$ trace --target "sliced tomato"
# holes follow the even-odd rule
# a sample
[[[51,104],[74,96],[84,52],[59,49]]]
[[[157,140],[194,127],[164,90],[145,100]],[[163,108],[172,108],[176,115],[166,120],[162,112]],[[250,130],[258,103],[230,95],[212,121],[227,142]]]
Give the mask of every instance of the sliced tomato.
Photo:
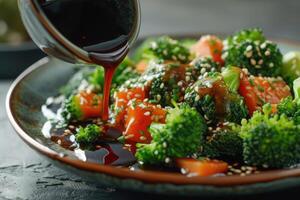
[[[286,97],[291,96],[291,94],[289,86],[281,79],[280,78],[258,77],[251,76],[250,78],[246,73],[242,73],[239,90],[240,95],[244,97],[245,102],[248,108],[250,114],[252,115],[254,111],[261,109],[262,106],[266,103],[274,104],[278,104],[282,99]]]
[[[127,109],[125,125],[125,130],[123,133],[124,136],[126,141],[141,143],[150,143],[152,139],[151,135],[148,129],[152,122],[156,122],[163,123],[165,122],[166,112],[164,109],[152,104],[143,102],[133,101],[133,103],[132,101]]]
[[[224,60],[222,58],[223,43],[222,40],[217,37],[213,35],[205,35],[207,36],[202,36],[198,42],[192,47],[191,51],[195,53],[197,57],[212,57],[212,59],[216,62],[220,63],[222,65],[224,64]]]
[[[114,94],[115,102],[114,109],[116,113],[115,118],[115,125],[118,129],[123,130],[124,126],[125,120],[126,109],[128,105],[128,102],[133,99],[139,100],[143,101],[146,97],[147,98],[144,88],[132,88],[130,89],[126,89],[118,91]]]
[[[188,158],[180,158],[176,160],[176,162],[177,166],[183,169],[189,173],[198,174],[196,175],[203,176],[209,176],[220,173],[224,173],[228,171],[228,165],[226,162],[218,160],[199,160]]]
[[[83,115],[82,118],[87,119],[87,118],[100,117],[102,112],[102,97],[94,93],[83,92],[79,92],[75,97],[75,101],[78,103],[80,111],[81,111]]]

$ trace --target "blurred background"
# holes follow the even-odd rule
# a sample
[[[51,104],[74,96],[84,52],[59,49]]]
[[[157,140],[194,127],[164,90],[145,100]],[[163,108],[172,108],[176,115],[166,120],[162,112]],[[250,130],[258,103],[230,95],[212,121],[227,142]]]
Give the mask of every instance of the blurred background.
[[[5,97],[10,84],[15,77],[27,67],[45,55],[31,42],[24,29],[18,13],[16,0],[0,0],[0,125],[1,129],[0,134],[0,143],[0,152],[2,153],[0,157],[0,199],[41,199],[40,195],[44,195],[42,199],[64,199],[68,198],[81,199],[132,199],[132,195],[127,195],[116,193],[111,189],[105,189],[83,183],[54,167],[38,156],[25,145],[14,133],[6,117],[4,105]],[[299,24],[300,16],[300,0],[294,0],[202,0],[140,0],[142,9],[142,24],[140,37],[155,34],[160,34],[201,33],[231,33],[242,28],[251,27],[261,27],[267,35],[273,38],[289,39],[300,42],[300,28]],[[41,179],[52,180],[54,187],[49,187],[41,186]],[[144,199],[143,194],[140,198]]]
[[[152,34],[171,33],[193,33],[197,32],[214,33],[231,33],[242,28],[249,27],[260,27],[264,30],[266,34],[275,38],[291,39],[300,41],[300,28],[298,25],[300,15],[299,11],[300,5],[300,1],[296,0],[225,0],[221,1],[215,0],[141,0],[142,14],[142,20],[141,37]],[[22,25],[18,12],[16,0],[0,0],[0,78],[3,79],[13,78],[26,68],[29,65],[44,55],[32,44]]]

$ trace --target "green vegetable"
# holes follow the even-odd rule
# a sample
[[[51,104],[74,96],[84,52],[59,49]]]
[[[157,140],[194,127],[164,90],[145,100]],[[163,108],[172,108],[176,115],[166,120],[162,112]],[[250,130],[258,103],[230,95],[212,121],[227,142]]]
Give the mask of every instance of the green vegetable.
[[[242,125],[240,130],[240,134],[243,139],[243,153],[244,161],[246,164],[263,167],[278,168],[288,167],[300,162],[300,137],[299,130],[300,132],[300,127],[296,125],[293,120],[289,120],[285,115],[271,115],[271,106],[267,103],[263,108],[263,112],[255,112],[253,116],[249,121],[245,120],[242,121]]]
[[[295,99],[299,99],[300,95],[300,77],[298,78],[297,79],[293,81],[293,90],[295,97]]]
[[[225,117],[226,121],[231,122],[233,122],[237,124],[240,124],[242,119],[246,119],[248,116],[248,110],[244,101],[244,98],[239,95],[240,94],[234,93],[230,93],[226,102],[224,102],[225,104]]]
[[[98,140],[101,135],[103,130],[98,126],[94,124],[90,124],[85,127],[86,128],[80,127],[76,134],[76,142],[83,145],[91,145],[89,144],[93,143]]]
[[[236,45],[242,43],[246,41],[256,41],[260,42],[260,43],[265,41],[266,39],[264,35],[262,30],[259,28],[248,28],[250,29],[246,29],[236,32],[233,36],[229,36],[225,41],[225,44],[229,46]]]
[[[197,80],[199,76],[204,75],[210,72],[220,72],[221,67],[219,63],[213,61],[212,58],[208,57],[197,57],[199,58],[195,58],[191,63],[190,67],[187,68],[187,72],[191,72],[191,78],[195,81]]]
[[[161,37],[151,43],[150,49],[157,58],[164,60],[169,60],[178,61],[182,63],[187,63],[190,59],[190,54],[189,50],[182,45],[181,44],[180,42],[171,38],[167,36],[162,36],[164,37]]]
[[[63,118],[65,122],[67,122],[71,120],[79,120],[82,118],[83,114],[80,107],[80,103],[78,97],[77,99],[76,95],[72,95],[66,99],[62,105],[62,110],[61,115]]]
[[[114,74],[113,81],[113,85],[111,85],[115,88],[118,87],[128,80],[131,79],[135,78],[139,76],[138,72],[135,70],[135,66],[134,62],[127,57],[126,57],[122,63],[118,66]]]
[[[243,141],[241,137],[239,136],[238,132],[235,131],[230,128],[222,128],[224,129],[217,130],[210,136],[208,136],[200,154],[198,154],[202,157],[207,157],[216,159],[229,160],[233,161],[242,160],[243,148]]]
[[[146,40],[141,44],[138,47],[134,52],[134,54],[132,56],[132,60],[136,63],[137,63],[143,60],[149,61],[150,60],[155,59],[155,55],[153,53],[150,48],[152,42],[156,40],[156,38],[149,38]]]
[[[233,92],[237,92],[240,84],[240,76],[241,72],[240,68],[231,66],[227,67],[222,71],[222,75],[226,85],[228,87],[229,91]]]
[[[190,54],[189,47],[196,41],[192,40],[184,40],[183,43],[180,41],[173,39],[168,36],[160,36],[162,37],[154,38],[150,38],[143,42],[141,46],[136,50],[133,56],[133,60],[136,62],[142,61],[143,60],[148,61],[153,59],[157,59],[173,61],[178,61],[182,63],[186,63],[191,60],[190,59]]]
[[[192,107],[196,108],[197,111],[202,115],[203,115],[206,120],[208,124],[212,124],[216,122],[217,122],[218,116],[218,115],[215,102],[215,97],[210,94],[206,94],[204,95],[200,94],[201,89],[210,90],[213,86],[215,84],[219,82],[219,84],[225,84],[221,77],[220,73],[214,72],[216,73],[210,72],[207,76],[203,77],[199,77],[199,80],[197,81],[192,85],[186,89],[186,94],[185,92],[184,100],[186,103]]]
[[[227,38],[224,52],[223,57],[225,60],[225,65],[237,66],[241,68],[247,68],[251,75],[261,75],[271,77],[275,77],[279,75],[282,67],[282,55],[277,45],[271,42],[266,40],[262,34],[262,32],[257,29],[250,29],[239,32],[232,37]]]
[[[281,74],[285,81],[291,85],[292,85],[293,81],[299,77],[300,75],[300,52],[294,51],[290,51],[292,52],[289,52],[283,56],[283,64],[281,70]]]
[[[156,165],[164,163],[169,163],[171,159],[185,157],[192,154],[197,152],[201,146],[204,140],[203,136],[207,129],[206,124],[202,116],[199,115],[194,109],[184,105],[182,107],[169,110],[166,120],[166,124],[152,124],[149,129],[150,132],[153,138],[152,142],[149,144],[139,144],[137,149],[136,156],[137,160],[145,164],[152,164]]]
[[[172,106],[172,100],[176,102],[182,102],[184,94],[181,89],[183,87],[178,85],[179,82],[183,82],[181,72],[185,69],[182,69],[186,66],[181,65],[178,63],[169,63],[167,64],[158,64],[159,66],[156,70],[152,70],[148,71],[144,74],[142,78],[150,80],[151,78],[151,81],[149,93],[149,98],[150,102],[157,104],[159,104],[164,107],[167,106]]]
[[[186,48],[189,49],[198,42],[197,41],[196,39],[184,39],[179,41],[181,45],[182,45]]]

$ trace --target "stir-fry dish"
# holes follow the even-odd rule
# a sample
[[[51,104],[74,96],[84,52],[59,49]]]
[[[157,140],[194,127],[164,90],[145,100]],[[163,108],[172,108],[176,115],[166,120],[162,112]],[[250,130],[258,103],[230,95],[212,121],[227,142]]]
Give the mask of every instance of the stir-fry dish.
[[[50,97],[42,109],[49,120],[44,127],[43,133],[53,141],[74,152],[81,160],[111,165],[120,165],[136,169],[166,170],[191,176],[236,175],[244,176],[261,172],[262,170],[295,167],[300,161],[300,81],[300,52],[290,52],[283,55],[276,43],[266,39],[261,29],[254,28],[240,31],[223,40],[213,35],[202,36],[199,41],[190,38],[179,40],[166,36],[146,39],[131,56],[126,58],[117,69],[114,76],[111,94],[110,121],[103,122],[101,118],[104,71],[100,66],[80,67],[75,74],[61,90],[59,97]]]

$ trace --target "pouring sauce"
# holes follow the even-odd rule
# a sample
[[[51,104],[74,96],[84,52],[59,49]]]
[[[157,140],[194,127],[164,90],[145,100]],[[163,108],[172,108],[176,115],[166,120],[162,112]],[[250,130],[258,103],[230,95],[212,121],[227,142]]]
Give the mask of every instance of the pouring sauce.
[[[44,13],[55,28],[70,42],[78,47],[82,50],[88,53],[91,63],[103,66],[105,70],[105,78],[103,98],[102,120],[106,122],[109,118],[109,96],[113,74],[115,70],[128,53],[129,43],[136,35],[139,30],[138,19],[137,5],[134,0],[103,0],[99,1],[95,0],[35,0],[36,4],[40,6]]]

